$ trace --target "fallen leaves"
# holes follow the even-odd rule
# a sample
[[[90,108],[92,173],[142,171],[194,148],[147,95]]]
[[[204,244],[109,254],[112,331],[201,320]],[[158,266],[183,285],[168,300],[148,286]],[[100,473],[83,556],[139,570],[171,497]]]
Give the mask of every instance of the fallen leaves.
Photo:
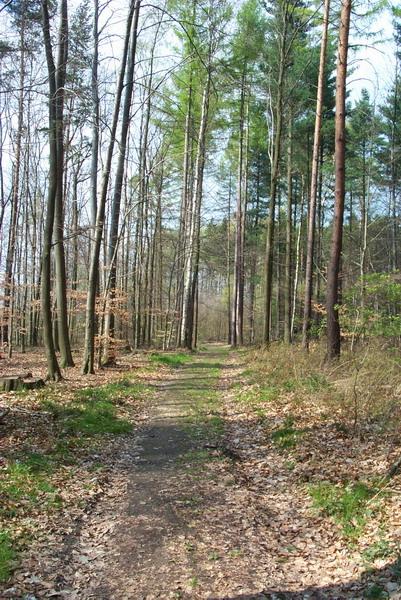
[[[379,509],[373,506],[357,544],[349,544],[336,520],[315,509],[307,486],[327,481],[340,489],[349,482],[380,479],[393,459],[401,453],[399,445],[367,427],[362,440],[339,428],[335,412],[328,417],[313,397],[310,404],[301,403],[291,386],[284,398],[277,395],[277,389],[267,386],[257,403],[248,402],[259,388],[243,374],[235,353],[223,371],[213,409],[225,418],[226,430],[224,442],[215,442],[213,429],[202,428],[202,439],[194,438],[191,449],[178,447],[188,402],[198,400],[197,382],[188,385],[188,369],[171,371],[164,365],[151,378],[159,385],[156,404],[150,411],[146,405],[120,406],[123,415],[134,415],[137,422],[149,420],[155,427],[146,443],[146,429],[124,437],[104,436],[102,443],[73,449],[77,463],[65,464],[53,474],[62,508],[45,512],[29,509],[14,530],[23,538],[30,531],[29,550],[3,597],[67,598],[71,600],[104,597],[132,600],[157,598],[220,599],[247,596],[251,598],[359,598],[374,584],[396,599],[401,575],[396,575],[397,564],[390,565],[401,536],[401,509],[400,478],[381,496]],[[43,454],[50,450],[57,425],[51,415],[41,416],[40,403],[35,395],[21,400],[28,414],[25,422],[14,417],[20,426],[7,431],[5,448],[30,449]],[[155,457],[166,450],[172,454],[147,472],[146,444]],[[163,442],[160,426],[167,418],[172,428]],[[149,372],[137,368],[137,378],[147,381]],[[105,383],[121,373],[98,376]],[[10,456],[4,452],[1,468],[7,468]],[[67,402],[67,386],[57,392]],[[380,548],[391,548],[389,556],[380,555]],[[374,547],[381,535],[387,544]],[[290,436],[290,445],[276,442]],[[11,397],[9,403],[12,408],[17,398]],[[317,384],[305,378],[306,386]],[[231,384],[241,381],[241,390]],[[275,439],[272,433],[285,430]],[[208,375],[203,367],[202,378]]]

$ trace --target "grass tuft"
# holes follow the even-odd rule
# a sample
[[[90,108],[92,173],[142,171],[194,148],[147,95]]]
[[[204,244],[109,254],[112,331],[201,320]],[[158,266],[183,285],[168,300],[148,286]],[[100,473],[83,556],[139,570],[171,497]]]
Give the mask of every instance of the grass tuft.
[[[366,599],[373,600],[381,600],[388,599],[389,595],[387,591],[381,586],[377,584],[374,584],[368,588],[364,594],[364,598]]]
[[[165,354],[155,352],[150,355],[150,361],[154,362],[175,368],[177,368],[183,365],[190,360],[191,360],[191,356],[187,354],[183,353],[171,353]]]
[[[0,582],[6,582],[10,576],[13,568],[13,564],[16,556],[12,546],[12,542],[10,534],[6,530],[0,531]]]
[[[48,507],[60,505],[60,501],[58,497],[56,488],[49,482],[48,473],[49,466],[46,465],[46,469],[38,468],[28,460],[26,461],[17,461],[11,462],[3,472],[3,477],[0,483],[0,495],[2,498],[2,503],[0,509],[0,515],[7,517],[14,517],[22,510],[30,509],[35,506],[44,505]]]
[[[126,398],[134,394],[137,385],[133,384],[129,379],[124,379],[101,386],[84,388],[76,392],[76,399],[81,400],[106,401],[111,400],[115,401]]]
[[[303,433],[303,431],[298,429],[294,428],[294,417],[290,416],[287,416],[282,427],[274,431],[271,435],[272,440],[276,445],[282,449],[290,449],[295,447],[297,443],[298,439]]]
[[[392,554],[392,550],[388,541],[388,540],[381,538],[363,550],[362,554],[362,558],[368,563],[372,563],[376,561],[376,560],[388,558]]]
[[[314,506],[325,513],[328,516],[332,517],[337,524],[341,526],[344,536],[351,540],[356,540],[362,531],[370,512],[368,502],[376,492],[373,488],[361,483],[342,485],[335,485],[329,482],[323,482],[309,487],[309,492],[313,500]]]
[[[63,405],[52,400],[43,400],[41,404],[58,419],[62,421],[65,432],[75,435],[81,434],[91,436],[105,434],[112,434],[116,435],[127,433],[132,429],[131,423],[127,420],[120,417],[117,412],[117,405],[124,399],[144,391],[144,385],[132,384],[128,378],[102,386],[82,389],[77,392],[72,402],[68,405]]]

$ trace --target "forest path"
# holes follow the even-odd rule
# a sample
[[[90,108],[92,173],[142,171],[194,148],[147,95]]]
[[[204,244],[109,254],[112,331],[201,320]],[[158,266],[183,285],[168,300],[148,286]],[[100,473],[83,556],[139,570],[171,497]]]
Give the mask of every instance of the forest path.
[[[313,508],[307,485],[311,476],[311,464],[319,476],[330,468],[332,459],[309,463],[304,456],[310,452],[304,440],[290,452],[274,440],[272,433],[289,421],[287,408],[267,401],[263,412],[255,401],[255,390],[248,381],[252,355],[231,351],[224,345],[211,345],[196,354],[152,354],[150,360],[167,365],[152,370],[153,402],[142,405],[142,424],[128,435],[105,438],[105,454],[91,455],[91,463],[111,457],[100,493],[94,493],[93,502],[67,517],[65,527],[51,537],[47,546],[34,554],[33,576],[29,577],[33,594],[6,595],[13,600],[40,600],[48,598],[63,598],[67,600],[143,600],[166,599],[199,600],[275,600],[391,598],[401,600],[401,578],[385,558],[376,569],[367,568],[356,546],[348,544],[335,522]],[[21,576],[29,575],[29,563],[25,562]],[[317,430],[310,430],[314,440]]]
[[[272,431],[277,431],[277,423],[286,424],[287,413],[275,414],[280,408],[269,402],[261,414],[248,382],[250,355],[232,351],[222,345],[212,345],[194,355],[160,354],[150,358],[170,366],[154,370],[152,406],[143,408],[144,424],[127,436],[112,437],[115,450],[104,490],[75,522],[49,559],[42,554],[39,560],[53,576],[50,590],[22,596],[23,600],[62,598],[69,600],[141,600],[164,599],[203,600],[354,599],[388,597],[401,600],[401,588],[396,574],[391,575],[390,564],[367,570],[356,547],[347,543],[335,523],[313,509],[303,472],[311,467],[301,454],[305,441],[290,454],[272,438]],[[377,588],[369,581],[373,577],[387,593],[377,596]],[[329,469],[329,464],[319,462],[318,470]],[[250,403],[241,400],[242,390]],[[364,594],[372,588],[376,595]]]
[[[126,477],[126,488],[111,486],[111,492],[102,499],[79,533],[78,543],[73,543],[71,570],[74,574],[73,588],[75,598],[133,600],[159,598],[224,598],[213,594],[224,587],[233,576],[241,553],[238,522],[224,522],[225,494],[235,481],[230,469],[232,462],[224,453],[223,437],[224,425],[221,413],[222,399],[229,386],[232,374],[238,369],[238,356],[229,358],[228,348],[222,345],[212,345],[191,357],[179,368],[170,370],[166,379],[155,383],[155,400],[150,410],[147,423],[139,432],[136,447],[129,450],[120,462]],[[240,575],[239,591],[243,592],[244,576]],[[249,572],[250,586],[253,577]]]

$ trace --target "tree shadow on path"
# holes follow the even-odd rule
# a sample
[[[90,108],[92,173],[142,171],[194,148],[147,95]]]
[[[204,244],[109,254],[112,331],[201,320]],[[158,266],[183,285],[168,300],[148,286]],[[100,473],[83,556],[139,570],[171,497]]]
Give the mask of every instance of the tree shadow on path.
[[[387,565],[381,569],[373,569],[363,572],[359,578],[345,583],[338,582],[337,584],[319,587],[315,586],[305,588],[296,592],[282,589],[270,589],[255,593],[232,596],[209,596],[207,600],[322,600],[364,600],[373,599],[380,600],[384,599],[401,600],[401,558]]]

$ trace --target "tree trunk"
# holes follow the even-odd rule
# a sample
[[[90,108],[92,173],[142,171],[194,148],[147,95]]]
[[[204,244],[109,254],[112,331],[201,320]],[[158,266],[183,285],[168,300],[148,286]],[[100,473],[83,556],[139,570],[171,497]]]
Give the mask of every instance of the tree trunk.
[[[134,10],[137,4],[132,0],[130,7],[127,22],[124,45],[118,82],[116,92],[114,109],[111,130],[111,135],[104,167],[102,177],[100,198],[97,207],[95,234],[93,243],[91,246],[91,253],[86,310],[85,333],[84,356],[82,368],[83,374],[94,373],[95,342],[94,344],[96,317],[96,295],[98,284],[99,262],[103,236],[107,195],[113,155],[119,116],[125,76]]]
[[[271,310],[273,283],[273,262],[276,201],[279,176],[283,119],[283,104],[284,84],[286,49],[285,44],[286,36],[287,20],[285,17],[284,24],[284,30],[280,37],[279,58],[279,71],[277,85],[277,95],[275,99],[275,123],[271,165],[270,192],[269,215],[268,213],[265,259],[265,295],[264,318],[264,332],[263,339],[266,345],[270,342],[271,326]]]
[[[64,242],[64,211],[63,206],[64,200],[63,183],[64,161],[64,129],[63,120],[64,94],[68,53],[68,23],[67,0],[62,0],[61,7],[59,34],[58,56],[56,74],[56,130],[57,162],[54,226],[54,238],[56,285],[58,335],[61,357],[61,367],[74,367],[70,344],[68,325],[68,313],[67,290]]]
[[[245,66],[241,80],[240,114],[239,127],[238,168],[236,218],[234,257],[234,285],[233,296],[231,334],[232,346],[243,345],[243,313],[244,299],[243,295],[244,291],[244,267],[243,263],[244,257],[244,251],[243,244],[244,236],[243,232],[244,222],[244,150],[245,106]]]
[[[231,172],[230,174],[229,183],[228,198],[227,217],[226,248],[226,265],[227,287],[227,343],[231,346],[232,340],[231,303],[231,192],[232,194],[231,186]]]
[[[208,121],[211,80],[210,65],[208,68],[207,81],[203,93],[201,115],[195,171],[193,201],[193,213],[188,241],[186,262],[184,276],[184,306],[181,330],[181,337],[186,348],[192,349],[193,345],[193,338],[195,311],[195,304],[194,306],[197,278],[198,278],[200,213],[202,200],[203,184],[203,176],[205,160],[206,144],[206,137]]]
[[[49,13],[47,0],[42,0],[42,24],[49,80],[49,176],[47,208],[43,239],[42,262],[41,303],[43,322],[43,339],[45,346],[48,371],[48,379],[56,381],[62,379],[54,347],[52,327],[51,282],[51,252],[57,188],[57,153],[56,96],[57,92],[56,83],[56,70],[54,62],[51,42]]]
[[[127,77],[125,85],[125,92],[121,126],[121,133],[119,143],[119,151],[113,198],[111,214],[111,219],[108,246],[108,255],[107,259],[109,270],[109,275],[108,306],[105,321],[104,335],[105,339],[104,353],[103,357],[106,363],[110,358],[109,353],[111,348],[110,340],[114,339],[115,315],[112,304],[115,297],[117,265],[116,264],[116,253],[118,242],[118,232],[120,216],[120,210],[126,155],[127,139],[130,120],[130,116],[134,83],[134,73],[136,62],[136,52],[138,32],[138,25],[141,0],[136,0],[133,19],[127,70]]]
[[[292,341],[291,328],[291,273],[292,251],[292,198],[293,194],[292,181],[293,172],[292,174],[292,126],[291,115],[290,117],[288,135],[287,164],[287,204],[286,227],[286,240],[285,263],[285,275],[284,292],[285,296],[284,301],[284,342],[289,345]]]
[[[305,278],[305,293],[302,344],[305,349],[308,349],[309,343],[309,334],[311,322],[312,310],[313,263],[314,254],[315,238],[316,202],[317,202],[318,184],[319,164],[321,140],[321,133],[323,114],[324,90],[324,85],[327,49],[329,16],[330,14],[330,0],[325,0],[323,23],[323,30],[320,55],[316,110],[314,137],[312,162],[311,185],[308,222],[307,245],[306,269]]]
[[[334,216],[330,260],[328,267],[327,290],[327,360],[331,361],[340,356],[341,340],[338,305],[339,299],[339,276],[342,247],[343,225],[345,193],[345,120],[346,98],[346,86],[348,46],[352,0],[342,0],[341,20],[340,25],[337,69],[336,92],[335,148],[335,199]]]

